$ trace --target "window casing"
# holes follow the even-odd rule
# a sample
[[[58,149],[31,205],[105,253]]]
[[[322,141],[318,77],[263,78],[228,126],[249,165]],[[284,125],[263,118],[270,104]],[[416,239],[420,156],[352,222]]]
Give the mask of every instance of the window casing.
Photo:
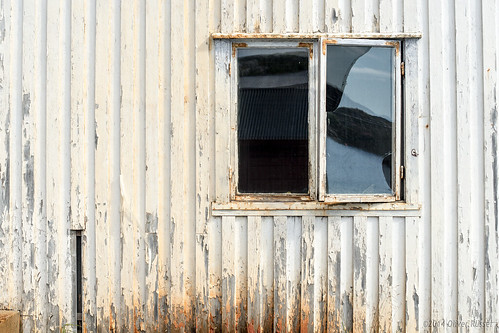
[[[401,66],[401,43],[397,41],[324,39],[321,44],[322,48],[321,56],[319,128],[319,200],[327,202],[388,202],[401,200],[402,140],[402,120],[401,87],[402,83]],[[345,58],[350,58],[345,67],[351,65],[347,78],[342,81],[345,88],[337,107],[329,106],[331,83],[329,68]],[[342,132],[349,132],[345,135],[337,134],[338,142],[334,142],[330,135],[332,124],[335,120],[343,125]],[[355,71],[359,72],[355,83],[348,83],[354,80],[351,73]],[[330,146],[336,146],[340,152],[332,155]],[[331,52],[347,54],[342,57],[331,57]],[[338,186],[331,185],[331,178],[339,179]],[[337,168],[343,168],[344,174],[340,172],[329,172]],[[351,96],[346,93],[349,85],[353,87]],[[341,183],[342,177],[352,179],[350,185],[346,180]],[[340,110],[344,110],[340,116],[331,116]],[[333,173],[334,177],[328,177],[328,172]],[[354,58],[354,65],[350,64]],[[344,103],[344,99],[351,100]],[[348,106],[342,108],[342,104]]]
[[[239,201],[322,201],[328,203],[355,202],[393,202],[401,199],[402,142],[402,114],[401,95],[402,91],[401,58],[401,42],[388,40],[336,39],[321,38],[316,40],[244,40],[224,40],[225,45],[230,45],[230,57],[227,58],[230,87],[230,163],[229,170],[230,200]],[[254,144],[244,140],[253,139],[271,139],[268,133],[255,135],[255,124],[247,126],[247,113],[256,108],[254,102],[246,103],[247,99],[256,98],[263,93],[250,91],[260,84],[253,79],[253,86],[241,82],[248,79],[241,76],[240,69],[241,59],[253,55],[277,52],[292,53],[293,49],[308,55],[308,71],[307,149],[308,167],[305,172],[308,179],[307,187],[304,191],[281,188],[277,191],[266,188],[262,190],[247,185],[251,178],[244,185],[240,178],[249,173],[251,166],[241,165],[247,153],[243,150]],[[332,184],[337,174],[328,175],[328,170],[334,169],[334,160],[338,159],[330,154],[328,144],[332,140],[328,134],[328,121],[338,122],[341,117],[334,115],[338,108],[333,110],[327,103],[328,97],[328,68],[332,66],[330,54],[336,48],[346,50],[350,47],[367,49],[366,53],[382,49],[380,58],[386,57],[379,66],[386,67],[389,61],[390,70],[381,74],[386,82],[390,82],[389,112],[390,116],[377,114],[371,110],[363,113],[357,110],[353,121],[348,121],[352,126],[349,134],[355,134],[357,124],[369,124],[360,128],[369,129],[374,133],[380,132],[373,122],[383,129],[383,142],[380,146],[386,147],[388,139],[390,147],[389,152],[384,152],[382,148],[361,144],[356,147],[351,148],[351,142],[340,139],[345,155],[349,157],[348,149],[356,149],[363,148],[368,151],[362,154],[371,156],[370,160],[379,163],[377,184],[382,184],[382,178],[379,173],[383,168],[385,179],[389,173],[389,190],[377,191],[375,185],[368,187],[369,191],[342,190],[336,191]],[[293,92],[272,92],[287,101]],[[342,112],[351,112],[346,108],[342,107]],[[254,123],[259,116],[251,116]],[[376,72],[376,68],[369,68],[372,73]],[[354,69],[361,74],[362,69]],[[244,122],[240,115],[246,117]],[[288,135],[287,139],[295,139]],[[268,141],[262,145],[267,146]],[[281,132],[277,131],[276,136]]]

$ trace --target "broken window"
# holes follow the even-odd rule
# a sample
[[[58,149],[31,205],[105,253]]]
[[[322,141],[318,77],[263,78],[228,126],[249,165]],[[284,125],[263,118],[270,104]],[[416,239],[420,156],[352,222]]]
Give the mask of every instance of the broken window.
[[[335,41],[325,43],[325,81],[323,106],[325,127],[323,135],[325,139],[324,163],[325,183],[322,198],[347,201],[360,201],[395,200],[399,198],[400,176],[400,134],[399,93],[400,81],[397,74],[400,70],[399,49],[399,42],[369,41]]]
[[[326,101],[327,123],[326,152],[326,167],[327,193],[346,194],[393,194],[392,183],[392,170],[394,103],[394,70],[393,61],[394,49],[389,47],[352,46],[327,45]]]

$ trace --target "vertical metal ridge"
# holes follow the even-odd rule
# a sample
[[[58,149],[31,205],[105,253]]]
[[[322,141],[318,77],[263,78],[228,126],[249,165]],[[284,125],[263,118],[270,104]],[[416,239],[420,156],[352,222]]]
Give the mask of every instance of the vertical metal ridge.
[[[2,147],[0,150],[0,181],[2,185],[0,188],[0,218],[4,221],[8,221],[10,191],[9,180],[10,182],[9,171],[10,166],[9,157],[9,142],[10,136],[7,130],[9,126],[10,116],[10,103],[9,99],[10,87],[10,68],[7,67],[10,62],[10,40],[11,30],[10,0],[3,0],[0,4],[0,22],[5,23],[4,30],[1,34],[0,43],[0,77],[2,84],[0,91],[0,139]],[[9,251],[0,251],[0,273],[3,277],[0,281],[0,288],[7,291],[10,286],[10,278],[8,269],[9,265]],[[2,247],[10,245],[9,234],[10,226],[9,222],[3,222],[0,226],[0,244]],[[0,294],[0,304],[6,307],[10,297],[9,292]]]
[[[223,317],[223,289],[222,285],[223,277],[223,257],[222,243],[223,239],[222,232],[222,217],[215,217],[211,219],[208,228],[208,246],[209,250],[208,255],[209,283],[209,329],[214,331],[222,329]]]
[[[273,267],[274,277],[273,275],[274,283],[274,302],[273,307],[274,317],[274,321],[273,325],[274,331],[285,331],[287,324],[287,312],[286,289],[286,268],[287,264],[286,247],[286,233],[287,217],[279,216],[273,217],[273,240],[274,244],[273,248],[274,252],[274,263]]]
[[[341,220],[341,216],[336,216],[332,217],[328,217],[327,236],[327,281],[328,289],[327,293],[328,297],[327,304],[327,325],[326,330],[330,332],[338,332],[342,326],[341,319],[342,319],[341,308],[341,294],[340,290],[342,265],[341,258],[341,229],[340,231]]]
[[[60,240],[64,238],[61,229],[67,216],[62,216],[63,210],[63,193],[61,181],[64,167],[61,154],[62,142],[62,131],[63,93],[64,83],[61,71],[64,67],[61,51],[64,33],[62,23],[61,3],[47,2],[47,86],[51,87],[47,91],[47,139],[46,143],[47,155],[46,163],[47,191],[47,238],[48,284],[49,294],[48,310],[50,314],[47,325],[56,327],[60,326],[64,319],[64,302],[61,298],[62,291],[65,272],[63,263],[59,263],[58,253],[65,244]]]
[[[388,216],[379,217],[378,226],[379,243],[378,248],[379,255],[378,286],[378,309],[379,313],[378,326],[380,331],[386,332],[393,331],[392,323],[393,311],[393,304],[392,300],[393,288],[393,254],[395,249],[393,247],[393,218]]]
[[[246,7],[246,22],[247,26],[246,28],[246,32],[251,33],[256,33],[261,32],[261,22],[260,1],[258,0],[247,0]]]
[[[375,32],[379,31],[379,4],[378,0],[369,0],[364,3],[364,31],[367,32]]]
[[[370,19],[372,27],[372,32],[380,32],[380,0],[371,0],[372,2],[371,14],[366,17],[370,17]],[[366,22],[369,23],[369,22],[370,21]]]
[[[222,3],[221,5],[222,0],[209,0],[210,8],[210,18],[209,22],[210,26],[210,32],[221,32],[222,30],[222,8],[221,10]]]
[[[186,330],[195,329],[196,279],[196,196],[196,166],[197,161],[196,150],[196,98],[196,60],[195,56],[196,52],[196,36],[195,3],[190,1],[184,3],[184,32],[183,36],[184,40],[184,92],[183,90],[185,112],[184,117],[183,175],[184,179],[184,189],[183,208],[184,214],[183,218],[184,232],[184,251],[185,263],[184,276],[185,296]],[[236,23],[238,15],[236,11]]]
[[[236,330],[246,330],[248,321],[248,260],[249,262],[248,253],[248,217],[236,217],[234,237],[236,246],[235,249],[235,294],[235,303],[236,325]]]
[[[13,1],[11,5],[10,58],[10,106],[10,122],[6,122],[9,128],[9,186],[10,190],[8,223],[10,224],[9,233],[9,245],[10,253],[9,257],[10,275],[8,292],[9,294],[9,306],[13,308],[22,309],[23,300],[19,296],[23,291],[22,252],[22,159],[22,93],[23,89],[22,85],[23,37],[23,1]]]
[[[340,226],[341,240],[341,252],[340,257],[341,263],[340,270],[340,295],[341,299],[340,303],[341,319],[341,327],[344,327],[347,331],[351,331],[353,328],[353,314],[354,298],[353,294],[354,278],[354,229],[354,219],[351,217],[342,217]]]
[[[194,66],[195,74],[193,85],[195,89],[193,93],[195,102],[195,139],[194,143],[195,163],[195,238],[195,261],[196,265],[195,280],[195,295],[196,299],[195,308],[195,326],[197,330],[209,330],[209,267],[208,260],[209,244],[208,226],[210,219],[210,199],[214,190],[214,185],[209,176],[215,174],[214,155],[214,121],[215,117],[211,86],[214,70],[214,51],[209,39],[210,27],[213,23],[210,9],[214,1],[206,1],[195,4],[193,25],[194,29],[194,44],[195,62]]]
[[[136,259],[135,226],[139,221],[136,212],[136,203],[138,199],[135,194],[136,189],[134,185],[135,151],[135,141],[137,133],[134,129],[135,114],[141,112],[136,108],[135,101],[137,92],[135,80],[136,76],[135,54],[136,50],[135,37],[137,26],[134,20],[135,16],[134,1],[121,2],[120,29],[121,57],[120,61],[121,71],[120,83],[121,99],[120,122],[120,151],[120,177],[121,211],[121,244],[122,248],[121,285],[122,290],[121,320],[122,329],[134,327],[136,329],[138,320],[136,312],[135,295],[137,281],[136,276]]]
[[[247,15],[247,0],[237,0],[234,7],[235,11],[235,19],[234,32],[244,32],[248,31],[248,23],[246,19]]]
[[[135,0],[133,3],[132,15],[133,33],[133,58],[132,63],[133,89],[132,144],[132,196],[132,234],[131,236],[133,244],[133,296],[134,328],[138,330],[145,330],[145,320],[144,313],[146,296],[145,291],[145,184],[145,121],[146,107],[145,102],[146,92],[145,71],[146,67],[145,56],[146,52],[145,45],[145,4],[144,0]]]
[[[95,211],[95,156],[96,144],[95,111],[96,99],[95,97],[96,81],[96,5],[95,0],[85,1],[85,21],[87,29],[85,31],[85,65],[84,74],[86,97],[84,101],[85,123],[84,128],[85,142],[84,146],[85,156],[85,181],[84,188],[85,198],[84,215],[85,231],[82,238],[82,277],[83,275],[82,288],[82,321],[83,325],[89,332],[97,330],[97,326],[96,261],[96,234]]]
[[[497,279],[499,267],[496,259],[499,251],[498,223],[499,219],[498,209],[499,203],[497,199],[498,193],[499,156],[497,119],[498,115],[498,95],[497,75],[499,59],[499,27],[496,18],[499,13],[499,2],[486,0],[482,2],[482,32],[481,41],[483,53],[483,68],[484,110],[484,165],[485,223],[485,256],[484,260],[485,274],[485,292],[484,301],[485,307],[484,320],[494,322],[498,316],[499,300],[498,283]]]
[[[115,17],[111,3],[96,2],[95,73],[95,121],[95,132],[93,142],[95,149],[95,178],[94,182],[95,190],[95,243],[96,249],[95,256],[95,291],[96,297],[95,322],[97,330],[108,330],[113,323],[114,319],[110,310],[112,291],[109,261],[109,253],[110,241],[109,237],[110,213],[110,170],[112,166],[110,159],[110,137],[109,129],[112,125],[112,97],[111,93],[112,73],[111,61],[113,41],[111,32]]]
[[[34,249],[31,244],[34,244],[35,237],[34,218],[34,152],[36,139],[35,128],[35,95],[36,73],[34,52],[26,52],[35,43],[35,27],[34,6],[23,6],[23,43],[22,84],[23,88],[22,105],[22,177],[23,181],[21,190],[23,199],[22,204],[22,245],[26,250],[22,250],[23,276],[23,299],[21,313],[34,313],[34,298],[25,296],[32,295],[35,286],[34,271]],[[24,319],[23,326],[23,330],[28,331],[34,330],[35,325],[35,315]]]
[[[366,262],[367,222],[367,217],[363,216],[355,216],[353,219],[353,238],[352,236],[353,246],[352,264],[353,272],[353,288],[352,292],[353,296],[353,313],[352,322],[354,331],[363,331],[366,324],[367,307],[366,294],[367,267]]]
[[[261,28],[262,32],[272,32],[273,30],[273,23],[272,25],[274,15],[273,10],[274,2],[278,0],[260,0],[260,9],[262,13],[261,24]]]
[[[406,301],[406,280],[407,276],[405,262],[406,245],[405,230],[406,226],[404,217],[394,217],[392,221],[392,250],[393,248],[392,266],[392,329],[402,332],[406,330]]]
[[[171,261],[170,230],[171,220],[170,207],[171,195],[170,190],[171,168],[170,160],[171,156],[171,133],[170,129],[171,111],[171,27],[169,23],[171,19],[171,6],[163,1],[159,1],[158,16],[159,14],[159,52],[158,56],[159,70],[159,99],[158,103],[159,119],[158,128],[159,152],[159,174],[158,185],[159,189],[158,226],[158,308],[158,315],[162,318],[159,322],[159,329],[166,332],[170,327],[171,291]]]
[[[329,224],[327,218],[319,217],[314,217],[314,280],[314,289],[313,293],[314,303],[313,313],[314,323],[314,330],[322,332],[327,330],[327,320],[328,316],[327,312],[328,300],[328,230]]]
[[[293,257],[300,257],[300,267],[297,268],[298,281],[292,288],[299,290],[299,296],[294,298],[292,294],[287,295],[288,297],[287,301],[288,305],[287,310],[288,322],[292,322],[294,316],[299,318],[300,331],[314,331],[314,287],[315,265],[315,232],[314,234],[315,225],[314,221],[315,217],[311,216],[304,216],[297,220],[301,222],[301,229],[295,229],[294,233],[301,242],[300,255],[296,256],[289,250],[287,262],[288,267],[293,261]],[[288,245],[290,250],[295,242],[291,237],[292,233],[288,233],[287,238]],[[294,299],[298,299],[300,312],[299,315],[293,312],[296,307],[294,304]],[[295,330],[295,326],[289,325],[288,327],[290,331]],[[287,223],[293,218],[289,217]]]
[[[70,86],[71,90],[70,97],[70,107],[71,111],[70,120],[70,160],[71,164],[70,181],[71,228],[74,230],[83,230],[85,223],[84,219],[85,203],[85,157],[85,129],[86,125],[85,114],[85,105],[84,96],[87,79],[85,76],[85,62],[86,58],[85,47],[85,11],[83,2],[72,3],[70,16],[71,22],[70,53],[71,57],[70,62]]]
[[[457,320],[457,304],[458,296],[456,292],[451,292],[457,290],[457,275],[458,271],[457,262],[457,219],[457,152],[456,137],[457,133],[456,96],[456,57],[455,10],[452,0],[446,0],[441,3],[442,11],[442,62],[446,64],[443,68],[443,86],[442,84],[443,118],[445,126],[443,137],[443,167],[444,167],[442,192],[446,195],[443,203],[444,217],[444,251],[443,256],[445,269],[443,279],[445,291],[443,295],[444,310],[443,317],[446,319]]]
[[[470,110],[474,110],[470,123],[471,129],[471,159],[473,162],[471,166],[471,173],[476,176],[475,180],[472,184],[471,189],[471,196],[476,199],[472,202],[472,216],[476,216],[476,222],[471,224],[472,228],[471,238],[473,245],[471,251],[472,260],[474,270],[471,296],[477,307],[471,311],[475,318],[485,318],[485,191],[484,193],[485,182],[484,121],[484,85],[483,80],[484,76],[483,57],[482,2],[480,1],[469,1],[471,9],[470,12],[470,40],[469,56],[470,62],[469,66],[471,71],[475,73],[473,82],[469,90],[471,101],[471,105]]]
[[[222,306],[221,310],[222,324],[221,330],[225,332],[231,332],[235,331],[237,326],[236,307],[236,254],[235,223],[235,216],[230,216],[228,217],[222,217],[221,226],[221,232],[222,234],[220,246],[223,248],[221,261],[222,263],[221,289],[222,293]]]
[[[422,153],[420,154],[419,165],[420,172],[418,181],[420,190],[420,202],[422,206],[421,213],[420,237],[418,245],[420,250],[419,261],[421,265],[419,269],[420,286],[419,303],[419,323],[423,324],[431,318],[432,294],[432,261],[431,257],[432,231],[431,221],[432,213],[432,194],[431,187],[432,183],[431,138],[431,117],[430,90],[431,86],[430,75],[430,59],[429,55],[430,39],[429,0],[417,0],[417,7],[419,8],[417,16],[423,36],[419,43],[418,52],[418,70],[421,75],[418,81],[418,98],[421,102],[420,106],[419,115],[421,119],[418,129],[419,133],[419,145]]]
[[[158,208],[160,199],[159,194],[159,186],[161,172],[159,168],[160,146],[159,136],[160,122],[159,96],[160,92],[160,61],[159,48],[160,38],[159,33],[160,29],[159,22],[159,5],[158,1],[145,2],[144,18],[145,22],[145,28],[143,32],[145,41],[145,56],[144,60],[145,80],[144,84],[145,94],[145,121],[144,125],[145,135],[144,147],[145,151],[145,180],[144,184],[145,210],[145,226],[144,230],[145,250],[145,281],[144,310],[145,330],[149,332],[155,332],[159,331],[158,302],[158,277],[159,273],[158,260]]]
[[[248,226],[247,228],[248,232],[247,236],[248,278],[247,317],[248,330],[252,330],[258,333],[263,326],[262,305],[262,254],[262,231],[261,216],[248,216],[247,221]]]
[[[395,5],[393,9],[394,23],[394,31],[396,32],[400,32],[404,31],[404,17],[403,13],[404,7],[404,2],[407,1],[414,1],[412,0],[395,0]]]
[[[451,293],[457,289],[457,253],[456,202],[457,198],[456,187],[456,153],[455,140],[456,136],[455,69],[455,36],[453,20],[454,14],[450,1],[446,1],[437,4],[432,2],[429,9],[429,32],[430,47],[435,55],[430,58],[430,71],[432,75],[430,84],[433,89],[430,96],[432,129],[430,136],[431,144],[431,196],[432,221],[440,221],[431,224],[432,234],[432,318],[456,319],[456,309],[457,293]]]
[[[313,292],[309,293],[313,288],[313,283],[312,279],[313,273],[313,258],[306,256],[314,251],[310,246],[314,238],[313,231],[312,218],[294,217],[288,217],[283,219],[285,231],[285,254],[286,258],[285,271],[285,276],[277,277],[285,281],[284,285],[285,303],[276,305],[285,307],[285,316],[283,319],[284,324],[283,329],[286,331],[297,331],[303,329],[307,329],[313,325]]]
[[[60,57],[59,62],[60,70],[59,74],[60,86],[60,109],[58,117],[59,141],[58,159],[54,156],[51,163],[59,162],[59,185],[57,199],[54,203],[56,207],[60,205],[58,214],[56,213],[58,251],[60,256],[58,262],[59,275],[58,284],[58,300],[61,317],[60,326],[76,323],[76,310],[74,301],[76,292],[73,282],[75,278],[75,264],[73,258],[76,249],[72,240],[73,235],[69,231],[71,227],[71,215],[70,211],[71,197],[71,2],[67,0],[61,3],[59,14],[60,25],[59,50]]]
[[[473,277],[473,269],[477,270],[472,263],[473,259],[471,255],[472,228],[471,221],[478,217],[472,217],[472,181],[471,166],[472,162],[471,141],[471,131],[472,118],[471,111],[473,97],[463,91],[472,91],[474,74],[471,70],[468,47],[470,49],[470,9],[468,1],[455,6],[456,20],[456,83],[457,95],[457,128],[456,133],[458,170],[457,175],[459,182],[457,183],[458,219],[457,223],[459,240],[458,245],[458,271],[460,275],[457,286],[458,297],[457,302],[458,318],[467,321],[471,319],[470,313],[471,306],[466,297],[459,297],[460,293],[471,295],[471,288]]]
[[[234,26],[236,21],[235,14],[235,2],[232,0],[220,0],[220,29],[222,33],[232,33],[235,28]]]
[[[379,221],[378,217],[368,217],[366,221],[366,278],[365,276],[366,282],[365,286],[366,292],[366,331],[370,332],[378,330],[379,316],[379,286],[380,282],[379,275],[380,242]],[[382,317],[387,313],[381,313]]]
[[[405,282],[405,305],[406,331],[419,331],[424,330],[425,321],[419,319],[420,315],[420,310],[423,304],[422,303],[421,283],[420,274],[422,264],[421,261],[421,257],[422,247],[420,246],[421,224],[421,219],[414,217],[407,217],[404,222],[405,226]]]
[[[184,162],[186,143],[186,128],[185,118],[188,111],[186,107],[187,98],[185,88],[185,65],[186,67],[184,44],[186,40],[186,34],[185,2],[178,0],[171,2],[171,69],[171,158],[170,199],[171,215],[171,277],[171,310],[172,330],[178,329],[186,320],[186,315],[184,311],[185,301],[185,265],[187,258],[184,246],[185,238],[184,234],[186,221],[185,206],[186,185],[185,180],[187,170],[184,170]]]
[[[324,32],[333,33],[344,33],[352,31],[351,10],[351,0],[325,0],[325,12],[324,17],[325,23]]]
[[[114,0],[111,5],[111,20],[109,30],[110,37],[109,54],[109,80],[108,85],[109,95],[108,106],[109,104],[108,133],[109,137],[108,148],[109,177],[108,182],[108,196],[107,200],[108,210],[106,237],[108,246],[109,287],[109,309],[107,309],[110,318],[109,329],[117,329],[122,325],[121,305],[121,264],[122,260],[121,245],[121,239],[120,235],[121,231],[120,223],[121,219],[120,177],[120,158],[121,152],[120,145],[121,141],[120,124],[121,94],[121,6],[120,0]]]
[[[46,148],[47,132],[47,51],[47,5],[46,0],[42,0],[36,5],[35,26],[35,30],[39,32],[35,44],[35,53],[37,58],[35,66],[37,74],[35,91],[35,118],[36,136],[34,164],[35,207],[34,212],[35,241],[37,245],[35,248],[35,267],[34,274],[40,278],[36,280],[35,287],[37,295],[34,300],[35,304],[35,325],[36,329],[43,329],[48,323],[48,289],[47,252],[47,189],[46,180],[47,152]]]

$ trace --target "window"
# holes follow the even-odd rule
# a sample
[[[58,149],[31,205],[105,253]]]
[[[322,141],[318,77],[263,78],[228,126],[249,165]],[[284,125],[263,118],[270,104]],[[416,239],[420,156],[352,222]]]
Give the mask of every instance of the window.
[[[386,202],[399,200],[401,192],[402,148],[401,77],[401,47],[399,41],[371,40],[319,39],[315,40],[294,41],[264,40],[225,40],[225,53],[228,69],[226,78],[230,85],[229,107],[230,111],[230,174],[227,178],[230,183],[230,199],[237,200],[305,200],[330,202]]]
[[[321,182],[320,199],[333,202],[344,201],[394,201],[400,199],[401,167],[401,76],[400,43],[374,40],[367,41],[324,40],[323,46],[321,96],[320,126],[322,124],[320,170]]]
[[[237,72],[237,165],[238,175],[237,190],[238,194],[258,193],[287,195],[292,194],[308,194],[310,186],[309,153],[309,57],[310,50],[306,48],[258,47],[238,48],[236,52]]]

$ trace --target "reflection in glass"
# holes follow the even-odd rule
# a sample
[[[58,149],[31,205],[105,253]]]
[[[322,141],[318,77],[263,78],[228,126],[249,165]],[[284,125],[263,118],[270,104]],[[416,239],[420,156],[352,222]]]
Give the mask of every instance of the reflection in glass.
[[[308,53],[308,49],[297,49],[245,48],[238,50],[237,56],[238,64],[238,105],[237,120],[238,158],[238,193],[308,193]]]
[[[392,169],[394,102],[393,61],[395,49],[387,47],[344,46],[331,45],[327,46],[327,73],[326,100],[327,122],[326,154],[327,158],[326,167],[327,194],[392,194]]]

